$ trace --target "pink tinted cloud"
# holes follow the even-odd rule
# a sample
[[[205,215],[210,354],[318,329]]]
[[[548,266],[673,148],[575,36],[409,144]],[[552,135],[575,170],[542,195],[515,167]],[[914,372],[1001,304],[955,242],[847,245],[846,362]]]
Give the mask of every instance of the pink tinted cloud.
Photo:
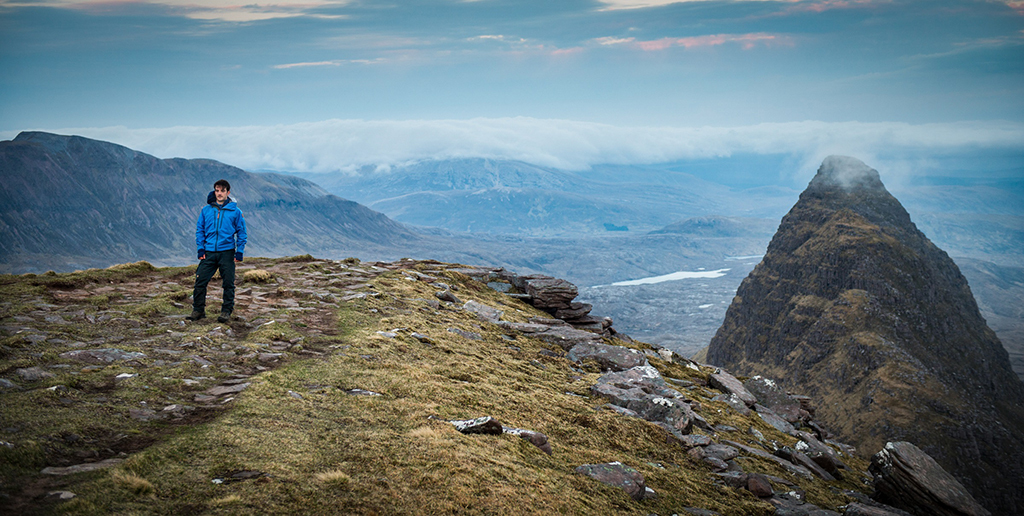
[[[551,55],[556,56],[560,56],[571,55],[580,53],[584,51],[584,47],[572,47],[568,48],[561,48],[551,51]]]
[[[736,43],[746,50],[752,49],[759,44],[767,46],[776,45],[793,45],[789,37],[766,33],[749,33],[747,34],[723,34],[676,38],[665,38],[647,41],[638,41],[632,44],[644,51],[658,51],[667,49],[674,46],[678,46],[687,49],[722,45],[728,43]]]
[[[889,4],[892,0],[811,0],[813,1],[796,3],[784,11],[789,13],[798,12],[810,12],[819,13],[831,10],[840,9],[845,9],[868,8],[880,4]]]

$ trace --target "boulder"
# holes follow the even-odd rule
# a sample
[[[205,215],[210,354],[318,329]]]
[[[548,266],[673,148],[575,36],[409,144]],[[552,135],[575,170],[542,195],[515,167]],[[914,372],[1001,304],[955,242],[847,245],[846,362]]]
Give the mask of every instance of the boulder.
[[[728,445],[716,444],[710,444],[703,447],[705,456],[715,457],[723,461],[727,461],[739,456],[739,450],[736,448]]]
[[[592,342],[585,342],[576,345],[570,349],[567,358],[572,361],[579,363],[589,360],[595,361],[601,366],[603,370],[622,371],[647,364],[644,354],[629,348]]]
[[[439,291],[435,293],[435,297],[441,300],[457,304],[462,304],[462,302],[450,289],[444,289],[446,290]]]
[[[853,516],[914,516],[907,512],[891,506],[883,504],[872,499],[867,495],[859,491],[849,490],[842,490],[843,493],[856,501],[848,505],[845,514]]]
[[[502,426],[503,433],[515,435],[531,443],[545,453],[551,455],[553,450],[546,435],[539,432],[523,429],[507,427]]]
[[[448,421],[460,432],[464,434],[485,434],[498,435],[502,434],[504,430],[502,424],[494,418],[489,416],[485,416],[469,420],[454,420]]]
[[[939,516],[981,516],[991,514],[975,500],[962,484],[946,471],[931,457],[910,442],[887,442],[884,448],[873,456],[868,471],[873,475],[877,500],[915,514],[927,514]]]
[[[578,290],[575,285],[565,280],[546,276],[524,276],[519,278],[524,286],[520,290],[531,296],[531,302],[535,307],[551,312],[561,309],[571,309],[571,302],[578,294]]]
[[[603,464],[585,464],[574,469],[576,473],[585,475],[605,484],[622,489],[630,496],[638,501],[644,498],[646,491],[645,481],[643,475],[633,468],[618,462],[612,462]]]
[[[721,369],[719,372],[709,375],[709,385],[726,393],[735,395],[749,407],[753,407],[757,402],[757,398],[747,390],[739,380],[725,371]]]
[[[719,472],[726,471],[729,467],[728,463],[716,457],[710,456],[706,456],[701,459],[713,472]],[[700,448],[694,448],[691,452],[695,450]]]
[[[754,473],[747,476],[747,481],[744,487],[756,496],[760,498],[770,498],[774,494],[773,489],[768,479],[763,475]]]
[[[745,488],[748,482],[749,474],[739,471],[729,471],[721,473],[716,473],[717,476],[721,478],[725,485],[735,488]]]
[[[683,435],[679,442],[685,447],[690,448],[700,446],[706,446],[710,444],[711,440],[710,436],[699,434],[691,434],[687,435]]]

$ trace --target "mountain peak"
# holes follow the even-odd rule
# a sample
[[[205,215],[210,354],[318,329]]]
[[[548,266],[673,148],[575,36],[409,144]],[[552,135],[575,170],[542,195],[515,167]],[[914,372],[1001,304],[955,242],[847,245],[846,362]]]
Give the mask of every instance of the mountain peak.
[[[929,453],[1000,514],[1018,513],[1024,498],[1011,488],[998,486],[984,471],[1003,471],[1006,478],[1021,478],[1021,461],[1011,467],[998,457],[1024,455],[1024,426],[1017,409],[1024,400],[1024,386],[1012,371],[1007,352],[982,317],[966,280],[953,260],[918,230],[898,200],[886,191],[876,171],[853,157],[829,156],[779,227],[760,263],[741,284],[720,328],[708,347],[707,360],[738,374],[788,378],[794,387],[807,395],[831,400],[818,416],[837,434],[862,449],[874,450],[884,445],[879,428],[929,449]],[[975,452],[945,437],[960,432],[980,451]]]
[[[808,187],[809,190],[817,190],[841,188],[845,190],[863,189],[878,190],[885,190],[878,172],[867,165],[859,159],[848,156],[831,155],[826,157]]]

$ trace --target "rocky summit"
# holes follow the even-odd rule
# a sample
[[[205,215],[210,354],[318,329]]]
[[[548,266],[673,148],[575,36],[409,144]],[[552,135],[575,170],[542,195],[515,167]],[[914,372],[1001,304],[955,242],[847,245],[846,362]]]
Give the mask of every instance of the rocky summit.
[[[186,320],[195,267],[157,268],[145,262],[60,274],[0,275],[0,514],[497,514],[902,515],[900,492],[913,493],[913,509],[930,514],[975,506],[962,487],[954,498],[941,493],[957,482],[921,451],[896,442],[870,465],[817,421],[814,398],[786,393],[769,377],[742,378],[627,337],[574,301],[577,287],[561,279],[432,261],[361,262],[355,259],[323,260],[306,255],[288,258],[248,258],[239,267],[235,315],[226,323]],[[219,290],[214,279],[208,307],[217,310]]]
[[[822,402],[815,416],[842,439],[855,444],[861,452],[874,453],[891,440],[913,443],[958,478],[981,503],[995,514],[1024,513],[1024,385],[1012,372],[1006,351],[982,318],[967,283],[952,260],[919,231],[898,201],[885,189],[878,172],[853,157],[827,157],[797,203],[783,219],[762,260],[740,286],[723,323],[707,350],[707,361],[739,374],[759,374],[783,380],[785,386]]]

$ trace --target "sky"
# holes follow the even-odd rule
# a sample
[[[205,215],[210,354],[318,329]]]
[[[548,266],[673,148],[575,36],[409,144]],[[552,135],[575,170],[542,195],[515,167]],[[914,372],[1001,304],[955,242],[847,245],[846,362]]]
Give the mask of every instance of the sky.
[[[1024,0],[520,0],[277,0],[248,4],[226,0],[0,0],[0,139],[11,139],[22,130],[43,130],[109,140],[162,157],[211,158],[251,170],[349,171],[368,166],[387,167],[416,160],[475,156],[516,159],[579,171],[600,163],[650,163],[747,155],[788,154],[809,170],[827,153],[853,154],[879,169],[883,165],[952,174],[988,169],[1001,176],[1024,176]]]

